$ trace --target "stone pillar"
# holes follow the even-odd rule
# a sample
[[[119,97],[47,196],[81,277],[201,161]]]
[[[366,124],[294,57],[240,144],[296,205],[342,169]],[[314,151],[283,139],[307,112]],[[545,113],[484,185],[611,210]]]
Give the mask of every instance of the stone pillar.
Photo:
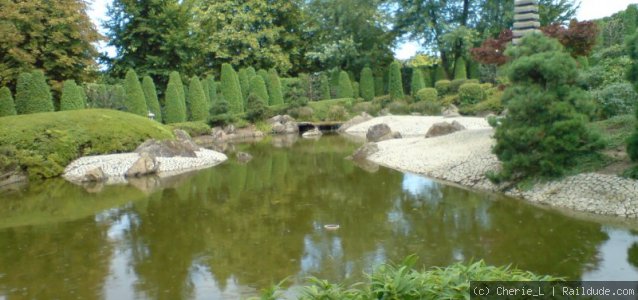
[[[538,4],[537,0],[515,0],[515,11],[513,31],[513,41],[514,45],[518,44],[523,35],[533,32],[539,32],[540,25],[539,18],[539,13]]]

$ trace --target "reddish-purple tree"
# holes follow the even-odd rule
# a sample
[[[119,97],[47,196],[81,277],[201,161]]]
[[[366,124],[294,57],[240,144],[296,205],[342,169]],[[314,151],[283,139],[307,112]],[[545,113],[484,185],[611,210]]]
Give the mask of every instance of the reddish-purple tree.
[[[499,35],[497,39],[491,38],[486,39],[481,45],[480,47],[474,48],[470,50],[473,59],[478,62],[482,64],[491,65],[496,65],[500,66],[508,62],[508,57],[504,53],[508,43],[512,42],[513,35],[511,30],[507,29],[502,31]]]

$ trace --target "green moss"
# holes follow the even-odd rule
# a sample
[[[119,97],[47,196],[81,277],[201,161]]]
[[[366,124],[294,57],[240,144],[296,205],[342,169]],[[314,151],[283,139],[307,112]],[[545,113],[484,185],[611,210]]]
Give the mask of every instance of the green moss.
[[[14,101],[10,90],[6,87],[2,87],[0,90],[0,117],[7,116],[16,115],[16,111]]]
[[[33,178],[48,178],[60,175],[66,165],[75,159],[82,156],[132,151],[141,143],[149,138],[162,139],[169,139],[173,137],[171,132],[164,126],[147,118],[119,111],[100,109],[77,110],[5,117],[0,119],[0,145],[14,145],[17,154],[12,159]]]

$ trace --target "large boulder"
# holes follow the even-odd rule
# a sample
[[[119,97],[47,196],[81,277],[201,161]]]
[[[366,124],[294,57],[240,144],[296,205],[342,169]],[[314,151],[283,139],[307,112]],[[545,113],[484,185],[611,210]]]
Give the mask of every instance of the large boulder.
[[[459,110],[454,104],[450,104],[449,106],[444,109],[443,108],[442,115],[445,118],[449,118],[460,117]]]
[[[302,137],[307,138],[315,138],[320,137],[324,134],[316,127],[311,130],[307,131],[302,134]]]
[[[339,127],[338,132],[344,132],[349,128],[356,125],[367,121],[373,118],[366,112],[362,112],[361,114],[354,117]]]
[[[439,122],[432,125],[428,131],[425,136],[427,138],[440,136],[449,134],[466,129],[463,125],[456,121],[454,121],[451,123],[443,122]]]
[[[185,142],[177,140],[168,140],[160,141],[152,139],[148,140],[139,146],[134,152],[141,154],[145,153],[151,156],[156,157],[174,157],[178,156],[185,157],[197,157],[195,151],[199,150],[199,147],[193,142]]]
[[[299,129],[296,120],[288,115],[278,115],[268,119],[268,123],[272,125],[272,134],[287,134],[298,133]]]
[[[155,174],[159,169],[159,162],[152,156],[147,153],[141,153],[139,159],[133,163],[133,165],[126,171],[125,176],[128,177],[137,177],[151,174]]]
[[[366,134],[366,140],[369,142],[378,142],[386,140],[400,138],[402,137],[400,133],[391,131],[390,127],[384,123],[380,123],[382,124],[377,124],[369,128]]]
[[[107,178],[101,167],[97,167],[86,172],[83,179],[81,180],[84,182],[101,182],[106,180]]]

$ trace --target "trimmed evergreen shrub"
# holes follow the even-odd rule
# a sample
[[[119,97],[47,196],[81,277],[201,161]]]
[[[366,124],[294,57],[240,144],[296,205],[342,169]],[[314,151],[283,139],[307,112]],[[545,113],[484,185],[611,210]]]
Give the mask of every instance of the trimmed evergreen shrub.
[[[154,119],[161,123],[163,120],[160,105],[158,100],[156,87],[153,80],[150,76],[144,76],[142,80],[142,86],[144,93],[148,110],[155,115]]]
[[[266,82],[268,81],[268,72],[266,70],[262,69],[261,69],[257,71],[257,75],[261,76],[265,83]]]
[[[234,113],[236,114],[244,112],[243,100],[240,86],[237,74],[231,65],[227,63],[223,63],[221,70],[221,90],[223,98],[229,103],[230,113]]]
[[[213,75],[208,75],[205,80],[207,83],[208,91],[204,91],[208,94],[209,106],[209,110],[215,104],[219,101],[217,93],[217,85],[214,79]]]
[[[375,90],[374,79],[372,71],[368,66],[362,69],[360,76],[360,93],[362,98],[366,101],[370,101],[374,98],[375,94]]]
[[[434,81],[435,83],[442,80],[449,80],[449,79],[442,65],[437,65],[435,72],[435,76]]]
[[[454,78],[455,80],[464,79],[462,80],[468,79],[467,76],[467,72],[465,60],[463,57],[459,57],[461,58],[458,58],[455,64],[455,70]]]
[[[280,79],[278,74],[275,69],[270,69],[268,74],[268,78],[267,85],[269,98],[268,105],[279,105],[284,103],[282,91],[282,87]]]
[[[126,98],[126,92],[124,88],[121,84],[117,84],[113,86],[113,97],[112,97],[115,104],[118,105],[118,110],[124,111],[126,110],[125,106]]]
[[[388,77],[388,87],[391,100],[396,100],[403,99],[405,96],[403,89],[401,70],[400,62],[395,61],[390,65]]]
[[[587,101],[586,93],[573,83],[578,74],[577,63],[564,49],[558,41],[539,34],[530,34],[523,38],[518,46],[508,48],[506,54],[513,59],[506,71],[512,85],[506,90],[502,99],[509,112],[496,128],[495,133],[496,144],[492,149],[502,164],[502,170],[496,174],[489,174],[492,180],[519,180],[531,177],[553,177],[563,175],[566,169],[574,166],[581,157],[591,154],[604,146],[599,137],[589,131],[586,124],[587,116],[582,112],[590,112],[593,107],[592,101]]]
[[[186,112],[180,96],[179,87],[180,82],[176,82],[172,80],[169,80],[165,94],[165,105],[164,114],[163,114],[165,123],[169,124],[172,123],[180,123],[186,121]]]
[[[360,98],[360,87],[358,82],[354,81],[352,82],[353,94],[353,98],[356,98],[354,99]]]
[[[124,83],[124,87],[126,92],[126,100],[125,105],[128,112],[136,114],[142,116],[146,117],[148,114],[148,109],[146,105],[145,97],[139,80],[136,73],[133,69],[129,69],[126,74]]]
[[[247,99],[250,89],[250,84],[251,78],[246,68],[241,68],[238,72],[238,76],[240,84],[243,99],[245,104],[247,103]]]
[[[172,82],[175,86],[178,98],[178,102],[176,103],[181,106],[181,110],[183,111],[185,115],[185,119],[182,121],[178,121],[181,122],[185,122],[186,120],[187,113],[186,100],[186,96],[185,89],[181,76],[178,72],[174,71],[169,74],[169,83],[171,83]]]
[[[376,75],[378,76],[374,76],[374,81],[375,97],[377,97],[385,95],[385,86],[384,79],[383,75]]]
[[[10,90],[6,87],[2,87],[0,90],[0,117],[7,116],[16,115],[16,111],[14,101]]]
[[[321,100],[326,100],[331,99],[330,90],[330,86],[328,78],[326,74],[322,73],[320,76],[320,84],[321,96]]]
[[[421,101],[410,104],[409,107],[410,112],[414,112],[419,113],[423,115],[429,115],[431,116],[436,115],[440,115],[442,110],[442,105],[435,100],[436,101],[431,101],[427,100],[429,101]],[[436,91],[437,90],[432,89],[432,90]]]
[[[450,92],[450,88],[451,82],[448,80],[440,80],[435,83],[435,88],[437,91],[439,96],[443,96],[448,94]]]
[[[50,112],[54,110],[51,93],[44,74],[41,70],[37,70],[27,75],[25,74],[21,74],[18,79],[16,98],[16,108],[18,114],[26,114],[42,112]]]
[[[249,93],[246,111],[246,119],[251,122],[254,123],[258,121],[263,120],[267,112],[267,108],[265,103],[263,99],[259,96],[253,93]],[[256,77],[263,82],[262,76],[255,76],[251,82],[251,88],[254,81]]]
[[[425,85],[425,87],[433,87],[432,74],[431,76],[432,72],[431,68],[425,68],[427,69],[422,69],[421,72],[423,76],[423,81]]]
[[[250,78],[251,78],[257,75],[257,73],[255,69],[251,66],[252,67],[248,67],[247,70],[249,77]]]
[[[191,121],[204,121],[208,119],[209,115],[209,109],[205,97],[203,88],[202,88],[200,80],[197,76],[193,76],[190,81],[189,88],[189,100],[190,107],[189,111],[191,112]]]
[[[630,83],[615,83],[606,86],[601,90],[596,90],[591,92],[592,96],[597,102],[599,111],[598,116],[605,119],[622,114],[626,114],[633,111],[637,102],[638,95]]]
[[[475,83],[465,79],[454,79],[456,80],[452,80],[450,83],[448,94],[457,94],[459,91],[460,86],[467,83]]]
[[[227,101],[223,99],[219,99],[219,102],[215,103],[215,104],[210,110],[210,116],[208,122],[211,127],[220,126],[224,126],[234,123],[235,119],[232,113],[230,113],[230,107]]]
[[[269,101],[269,96],[266,85],[262,77],[260,76],[256,76],[251,79],[250,84],[250,89],[249,94],[263,102],[264,105],[268,105]]]
[[[86,106],[85,100],[81,91],[81,87],[76,84],[74,80],[66,80],[63,84],[62,94],[60,100],[60,110],[63,111],[69,110],[84,109]]]
[[[480,74],[479,65],[477,62],[473,61],[471,61],[469,67],[469,74],[468,74],[470,79],[476,79],[476,80],[480,79]]]
[[[459,99],[462,104],[474,104],[484,100],[486,95],[480,84],[476,83],[467,83],[462,85],[459,89]]]
[[[331,96],[332,99],[339,98],[338,95],[339,88],[340,72],[342,72],[338,69],[334,69],[336,70],[331,71],[330,78],[330,87],[332,98]]]
[[[416,95],[416,99],[420,102],[422,101],[437,102],[438,98],[438,93],[436,89],[434,88],[424,88],[420,90],[419,90]]]
[[[426,87],[423,77],[423,74],[421,70],[417,68],[413,69],[411,84],[411,92],[412,96],[416,96],[417,92]]]
[[[353,96],[353,91],[349,76],[345,71],[341,71],[339,75],[339,87],[338,89],[337,98],[352,98]]]
[[[202,80],[200,80],[202,88],[202,89],[204,92],[205,100],[207,105],[207,109],[210,109],[210,105],[211,101],[209,93],[210,88],[209,87],[209,82],[206,77]]]

